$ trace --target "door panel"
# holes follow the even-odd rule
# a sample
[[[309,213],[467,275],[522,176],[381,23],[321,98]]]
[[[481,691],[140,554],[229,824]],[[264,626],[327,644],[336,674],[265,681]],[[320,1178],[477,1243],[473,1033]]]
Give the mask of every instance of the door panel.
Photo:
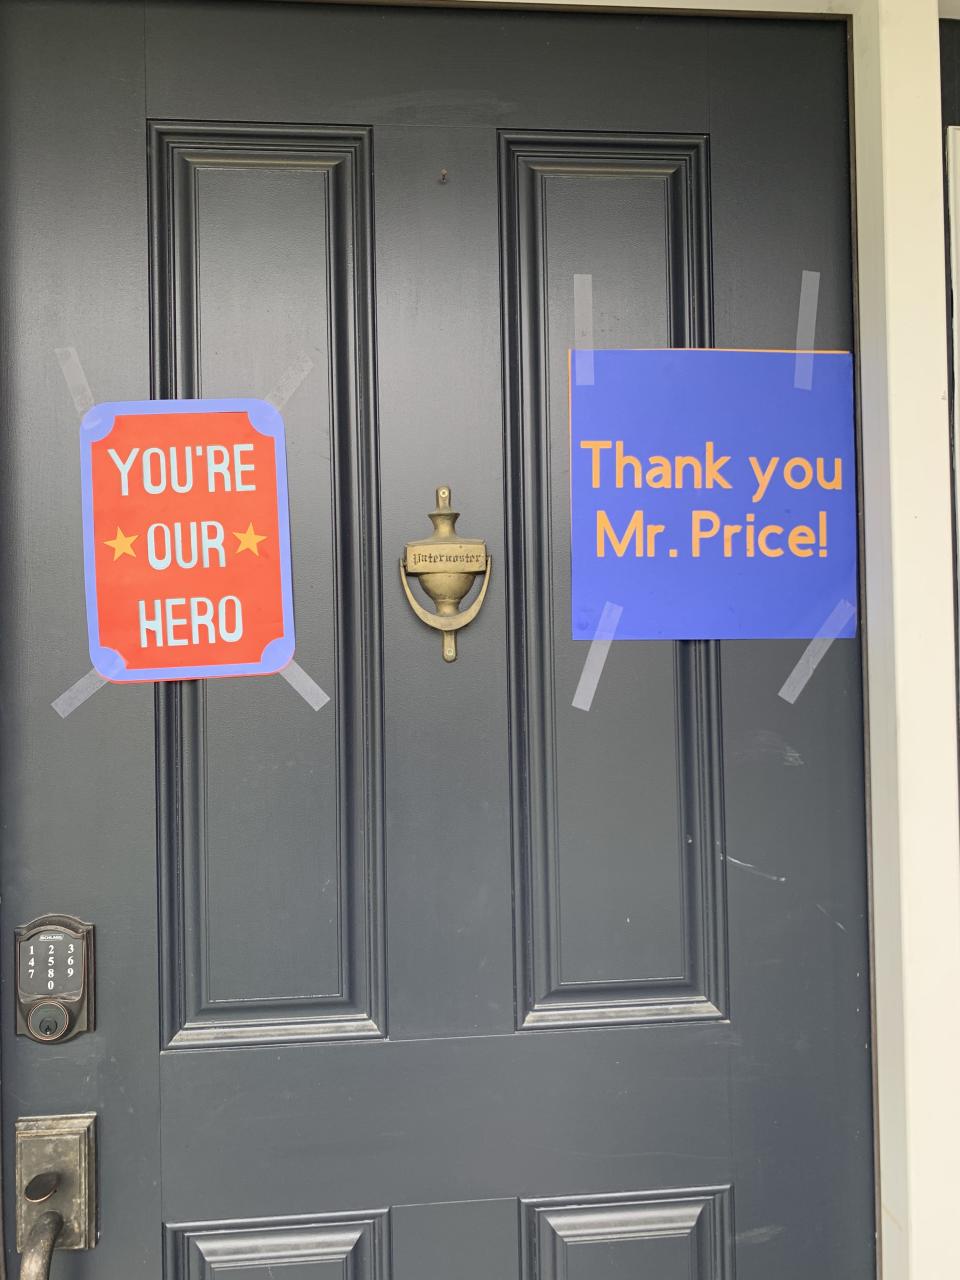
[[[860,660],[858,642],[836,641],[796,704],[777,697],[802,643],[613,643],[589,712],[572,705],[588,645],[570,615],[567,349],[589,328],[596,346],[790,347],[803,270],[821,272],[817,346],[852,346],[846,35],[843,24],[239,3],[14,3],[6,6],[2,297],[11,376],[4,379],[4,827],[3,932],[48,909],[76,912],[98,925],[98,1030],[54,1049],[14,1038],[9,983],[4,1010],[6,1136],[16,1114],[96,1109],[101,1117],[101,1245],[68,1261],[73,1276],[350,1276],[357,1280],[428,1278],[782,1280],[875,1274]],[[104,690],[63,721],[49,703],[85,671],[75,409],[55,349],[75,348],[96,398],[245,394],[282,401],[288,440],[298,662],[330,699],[316,711],[281,677]],[[486,537],[495,564],[488,600],[451,666],[403,601],[395,566],[405,540],[424,535],[435,486],[450,482],[465,535]]]
[[[688,1017],[721,1017],[725,1003],[725,918],[722,848],[717,645],[619,644],[604,669],[603,712],[587,715],[570,701],[584,660],[583,645],[570,638],[568,347],[576,327],[573,280],[577,275],[590,279],[590,321],[596,343],[623,347],[709,345],[710,326],[710,241],[706,137],[629,138],[622,135],[501,135],[506,366],[509,378],[508,495],[510,565],[514,572],[512,640],[516,833],[523,1026],[558,1026]],[[643,723],[658,725],[657,734],[637,735]]]
[[[701,1195],[628,1198],[567,1203],[526,1202],[523,1207],[528,1268],[525,1274],[547,1280],[627,1280],[642,1275],[655,1275],[665,1280],[712,1280],[732,1273],[733,1262],[729,1196],[726,1190]]]
[[[203,1280],[215,1276],[232,1280],[271,1280],[276,1265],[296,1277],[326,1280],[372,1280],[387,1273],[385,1215],[365,1217],[326,1218],[292,1227],[268,1223],[223,1229],[215,1232],[177,1228],[169,1229],[166,1236],[168,1273],[189,1280]]]
[[[379,575],[370,321],[370,141],[367,131],[250,129],[152,124],[150,134],[158,396],[224,395],[240,382],[260,386],[262,395],[287,395],[291,522],[298,534],[294,569],[299,653],[332,701],[325,715],[286,717],[278,713],[273,687],[229,681],[162,689],[160,769],[166,821],[161,853],[165,898],[162,962],[170,1046],[380,1034],[383,1014],[381,853]]]

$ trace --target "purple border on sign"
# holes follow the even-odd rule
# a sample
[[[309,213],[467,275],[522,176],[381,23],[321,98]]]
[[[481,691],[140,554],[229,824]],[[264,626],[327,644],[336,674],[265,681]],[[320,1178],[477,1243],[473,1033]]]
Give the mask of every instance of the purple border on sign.
[[[96,404],[83,417],[80,428],[83,547],[87,621],[90,655],[95,670],[109,681],[117,683],[217,678],[234,676],[274,674],[287,666],[293,657],[295,645],[289,510],[284,424],[279,411],[266,401],[249,398],[158,400]],[[261,434],[273,438],[275,446],[283,633],[265,647],[258,662],[186,667],[159,667],[128,669],[117,650],[100,645],[93,518],[92,445],[111,433],[117,416],[160,414],[213,413],[218,412],[245,412],[251,425]]]

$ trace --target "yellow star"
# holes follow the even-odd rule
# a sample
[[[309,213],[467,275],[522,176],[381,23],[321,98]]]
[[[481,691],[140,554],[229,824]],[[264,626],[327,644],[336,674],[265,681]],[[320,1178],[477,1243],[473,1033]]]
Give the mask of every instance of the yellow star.
[[[129,555],[134,558],[136,554],[133,548],[133,544],[140,534],[125,535],[118,525],[115,538],[111,540],[105,540],[105,544],[113,549],[114,553],[114,561],[125,555]]]
[[[259,543],[266,539],[266,535],[256,535],[251,521],[244,533],[234,531],[234,535],[238,540],[238,545],[236,549],[237,554],[245,550],[251,551],[254,555],[259,556]]]

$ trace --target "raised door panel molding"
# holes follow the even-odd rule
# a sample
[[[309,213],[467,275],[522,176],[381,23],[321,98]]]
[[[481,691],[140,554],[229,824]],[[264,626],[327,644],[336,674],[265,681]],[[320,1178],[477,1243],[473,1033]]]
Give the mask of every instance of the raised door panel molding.
[[[591,710],[571,706],[588,646],[571,638],[569,559],[569,447],[568,352],[571,347],[710,346],[712,331],[708,140],[702,136],[504,134],[500,150],[505,373],[507,400],[507,537],[518,993],[519,1029],[725,1017],[726,941],[718,645],[700,642],[613,645]]]
[[[733,1280],[735,1259],[730,1188],[705,1190],[673,1191],[577,1200],[524,1201],[522,1209],[523,1280],[594,1280],[601,1275],[607,1280],[636,1280],[640,1276],[656,1276],[657,1280]]]
[[[250,1280],[276,1275],[273,1269],[283,1267],[283,1275],[349,1280],[389,1280],[387,1214],[377,1214],[364,1217],[330,1217],[293,1223],[211,1223],[167,1226],[165,1236],[167,1280],[211,1280],[242,1275]]]
[[[380,561],[372,319],[370,136],[367,129],[165,123],[150,125],[154,396],[167,397],[250,395],[270,399],[283,409],[286,424],[298,661],[331,699],[316,712],[280,677],[159,685],[157,747],[163,1044],[170,1049],[384,1035],[382,865]]]

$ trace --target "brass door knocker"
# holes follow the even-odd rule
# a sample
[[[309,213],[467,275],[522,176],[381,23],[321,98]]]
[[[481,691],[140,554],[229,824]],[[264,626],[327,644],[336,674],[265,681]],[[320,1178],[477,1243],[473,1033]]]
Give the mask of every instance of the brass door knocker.
[[[457,656],[456,632],[470,623],[477,615],[483,603],[490,580],[492,557],[487,554],[485,540],[458,537],[455,526],[460,513],[451,509],[451,491],[448,485],[436,489],[436,508],[429,516],[435,532],[429,537],[406,544],[405,555],[400,562],[400,577],[407,598],[416,615],[427,625],[442,632],[442,654],[444,661],[453,662]],[[423,589],[436,606],[436,612],[430,612],[417,601],[408,582],[408,575],[418,576]],[[460,613],[460,605],[481,573],[484,577],[478,595],[467,609]]]

